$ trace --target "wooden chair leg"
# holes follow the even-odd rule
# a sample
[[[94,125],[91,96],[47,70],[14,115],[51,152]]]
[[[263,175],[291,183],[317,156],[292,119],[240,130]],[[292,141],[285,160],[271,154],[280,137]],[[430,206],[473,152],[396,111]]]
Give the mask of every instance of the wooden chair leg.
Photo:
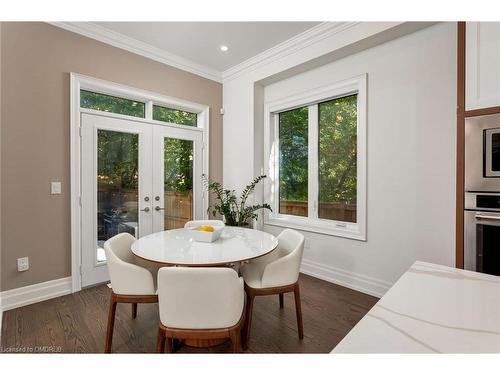
[[[132,303],[132,319],[135,319],[137,316],[137,303]]]
[[[303,340],[303,323],[301,307],[299,284],[297,283],[294,289],[294,295],[296,310],[297,325],[298,329],[299,338]]]
[[[239,353],[240,339],[240,330],[233,330],[231,331],[230,332],[230,337],[232,345],[232,352],[235,353]]]
[[[285,294],[281,293],[279,295],[279,302],[280,308],[281,310],[284,306],[284,295]]]
[[[248,344],[250,333],[252,317],[253,306],[253,302],[255,297],[256,296],[251,293],[247,292],[247,296],[246,315],[245,323],[243,329],[243,335],[242,346],[244,350],[248,350]]]
[[[167,347],[167,352],[169,353],[173,353],[174,351],[174,346],[175,346],[174,342],[174,338],[172,337],[167,337],[166,341]]]
[[[108,321],[106,338],[105,347],[105,353],[111,353],[112,341],[113,337],[114,325],[116,310],[116,308],[117,302],[116,302],[114,294],[111,295],[109,310],[108,315]]]
[[[165,345],[166,337],[165,332],[161,327],[158,329],[157,346],[157,353],[164,353],[165,351]]]

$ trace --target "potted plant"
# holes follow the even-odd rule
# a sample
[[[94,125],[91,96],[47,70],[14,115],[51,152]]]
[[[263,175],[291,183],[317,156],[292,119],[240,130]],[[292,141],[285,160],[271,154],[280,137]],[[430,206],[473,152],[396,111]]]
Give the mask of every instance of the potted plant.
[[[266,209],[272,211],[271,206],[266,203],[246,206],[246,203],[248,198],[254,191],[257,184],[267,176],[263,175],[254,178],[245,188],[238,199],[235,190],[224,189],[221,183],[209,180],[206,175],[202,175],[204,185],[208,192],[214,192],[217,202],[212,206],[210,206],[208,210],[212,209],[212,214],[216,215],[217,213],[221,214],[224,218],[226,225],[231,226],[248,226],[250,221],[258,218],[257,210]]]

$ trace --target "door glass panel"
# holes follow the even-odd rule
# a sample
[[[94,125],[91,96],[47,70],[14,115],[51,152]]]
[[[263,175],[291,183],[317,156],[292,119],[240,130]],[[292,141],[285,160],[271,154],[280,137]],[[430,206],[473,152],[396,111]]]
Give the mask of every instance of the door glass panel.
[[[126,133],[99,129],[97,141],[97,255],[97,262],[102,262],[106,260],[104,254],[103,245],[106,240],[121,232],[127,232],[137,237],[138,233],[138,144],[139,138],[138,134]]]
[[[171,138],[164,138],[164,210],[164,230],[182,228],[186,222],[193,219],[193,141]]]

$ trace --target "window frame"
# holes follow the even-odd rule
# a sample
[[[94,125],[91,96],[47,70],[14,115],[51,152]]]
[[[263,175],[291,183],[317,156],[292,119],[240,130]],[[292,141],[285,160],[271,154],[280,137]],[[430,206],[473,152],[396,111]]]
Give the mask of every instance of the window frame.
[[[264,170],[268,177],[264,182],[265,196],[273,211],[264,213],[264,225],[285,227],[359,240],[366,241],[366,123],[367,97],[367,73],[331,84],[265,103],[264,113],[265,117],[264,121],[265,131],[264,138],[265,161]],[[319,160],[318,143],[319,131],[318,104],[323,102],[357,93],[357,176],[356,223],[327,219],[318,218],[319,204]],[[308,122],[308,217],[304,217],[279,213],[279,206],[279,118],[279,113],[305,106],[309,107]]]

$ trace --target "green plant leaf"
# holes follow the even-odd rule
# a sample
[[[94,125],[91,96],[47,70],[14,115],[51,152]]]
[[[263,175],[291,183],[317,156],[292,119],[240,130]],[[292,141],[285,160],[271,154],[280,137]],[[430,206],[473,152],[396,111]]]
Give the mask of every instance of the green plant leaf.
[[[217,212],[224,217],[227,225],[234,226],[242,226],[248,223],[248,219],[257,219],[259,214],[255,211],[262,209],[268,209],[272,211],[270,205],[266,203],[248,206],[245,205],[250,195],[254,192],[255,188],[259,182],[267,177],[263,175],[254,178],[243,190],[238,200],[235,190],[226,189],[218,182],[211,181],[206,175],[202,175],[203,184],[206,190],[215,194],[215,196],[217,203],[210,207],[214,216]]]

